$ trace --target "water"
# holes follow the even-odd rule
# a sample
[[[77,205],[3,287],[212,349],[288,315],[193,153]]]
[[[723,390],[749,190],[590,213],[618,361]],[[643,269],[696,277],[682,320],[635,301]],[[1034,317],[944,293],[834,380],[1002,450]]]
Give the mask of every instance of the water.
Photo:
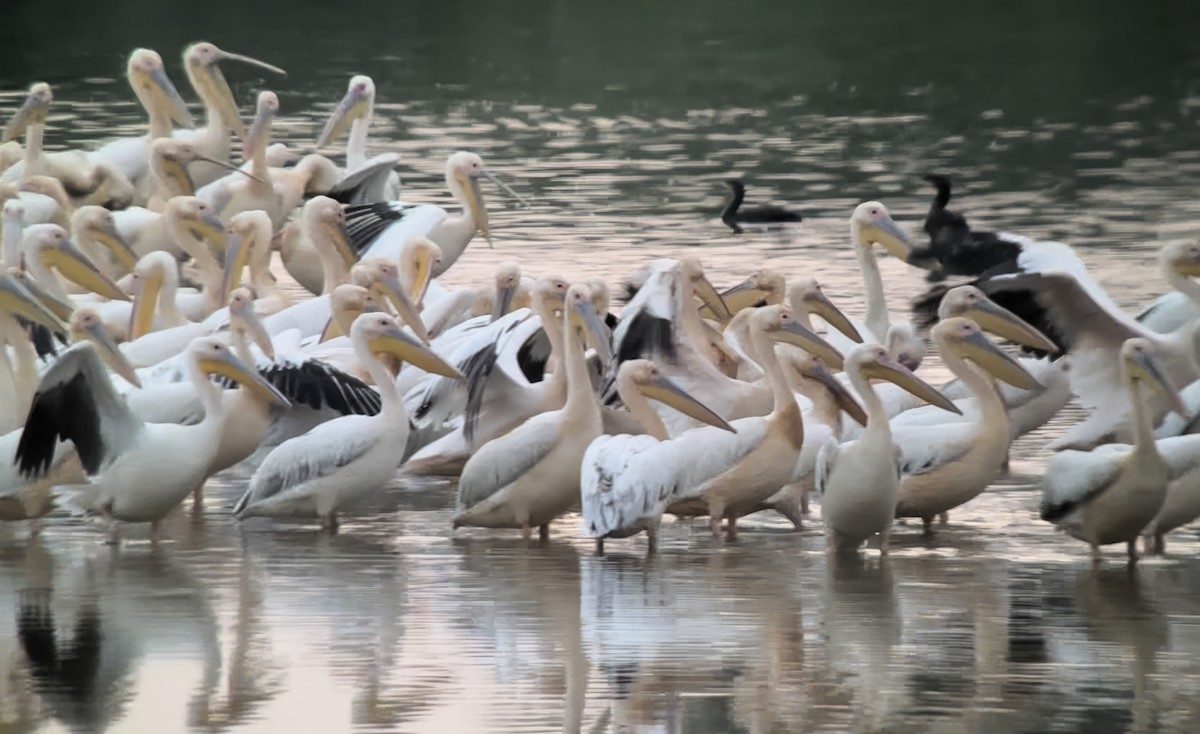
[[[1115,560],[1093,571],[1081,548],[1036,519],[1036,480],[1046,458],[1040,448],[1070,417],[1018,442],[1009,476],[926,541],[913,526],[896,530],[892,557],[827,562],[817,521],[793,534],[777,518],[755,516],[737,544],[714,543],[703,530],[672,524],[656,557],[643,557],[644,541],[610,543],[610,556],[597,559],[564,518],[546,547],[489,531],[448,532],[454,487],[439,482],[393,484],[331,539],[302,524],[232,523],[228,510],[245,485],[244,473],[214,479],[204,514],[177,513],[157,550],[137,530],[119,551],[102,547],[96,529],[68,518],[54,520],[40,541],[0,529],[0,731],[656,731],[686,732],[771,731],[1195,731],[1200,614],[1196,531],[1172,535],[1169,559],[1146,561],[1131,575]],[[288,80],[267,80],[231,65],[227,72],[245,112],[264,82],[281,95],[279,138],[306,151],[352,73],[370,73],[379,88],[372,149],[400,152],[407,201],[446,203],[440,173],[448,152],[473,149],[535,203],[526,211],[492,194],[497,250],[475,245],[444,279],[450,286],[481,281],[502,258],[518,259],[534,272],[602,276],[615,284],[648,257],[698,254],[718,284],[733,284],[761,265],[818,275],[830,296],[851,313],[862,313],[862,294],[844,223],[854,203],[877,197],[906,225],[916,229],[930,195],[918,176],[931,169],[953,173],[963,209],[975,224],[1074,243],[1120,303],[1132,307],[1164,289],[1152,256],[1161,241],[1199,235],[1197,135],[1200,9],[1181,3],[955,7],[928,0],[898,4],[536,3],[513,7],[446,2],[372,3],[349,14],[334,3],[291,2],[286,13],[220,0],[180,13],[140,1],[73,7],[48,24],[39,5],[18,2],[0,27],[0,109],[8,112],[32,80],[51,81],[57,93],[49,145],[80,144],[136,132],[141,119],[121,75],[127,51],[140,44],[159,49],[186,97],[178,53],[199,37],[286,67]],[[734,236],[718,223],[722,178],[746,176],[752,201],[786,201],[807,216],[800,227]],[[895,312],[924,287],[921,274],[889,259],[882,269]]]

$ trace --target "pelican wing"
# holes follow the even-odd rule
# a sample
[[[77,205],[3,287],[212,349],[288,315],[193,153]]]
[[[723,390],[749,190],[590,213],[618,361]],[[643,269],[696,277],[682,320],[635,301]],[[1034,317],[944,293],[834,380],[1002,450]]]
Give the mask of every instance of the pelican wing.
[[[1168,466],[1169,478],[1173,481],[1200,467],[1200,435],[1191,434],[1163,439],[1156,442],[1157,450]]]
[[[373,423],[368,416],[350,415],[318,425],[307,433],[284,442],[271,452],[254,473],[248,490],[234,507],[234,513],[240,513],[251,504],[259,503],[312,481],[331,475],[361,457],[377,445],[380,439],[373,429]]]
[[[354,249],[363,257],[378,257],[397,258],[405,241],[413,236],[426,235],[446,217],[446,212],[439,207],[428,205],[416,205],[395,201],[345,207],[347,231]]]
[[[632,526],[641,518],[661,516],[668,501],[676,491],[676,477],[672,467],[662,460],[655,450],[661,443],[650,435],[616,435],[599,437],[591,443],[584,456],[581,471],[581,534],[585,537],[598,538]]]
[[[304,405],[316,411],[326,407],[342,415],[357,415],[372,416],[379,413],[382,406],[380,394],[373,388],[358,378],[343,371],[324,361],[300,355],[288,355],[273,362],[262,358],[257,365],[259,374],[278,389],[295,405]]]
[[[940,425],[926,425],[906,427],[901,426],[893,427],[892,434],[894,443],[899,450],[901,476],[925,474],[959,460],[970,451],[974,443],[974,435],[968,426],[955,423],[945,423]]]
[[[1128,445],[1110,444],[1088,452],[1069,450],[1058,453],[1050,460],[1043,480],[1041,510],[1040,515],[1043,520],[1057,522],[1071,514],[1075,509],[1102,492],[1116,480],[1130,450]]]
[[[465,464],[459,483],[458,504],[462,507],[472,507],[515,481],[539,463],[554,448],[564,428],[562,411],[553,411],[535,416],[508,433],[481,446]]]
[[[386,191],[390,175],[399,163],[399,155],[392,153],[384,153],[375,156],[356,169],[347,173],[327,192],[328,196],[346,205],[366,205],[387,201]]]
[[[58,442],[67,439],[73,443],[86,473],[95,474],[135,443],[143,428],[142,422],[135,416],[115,389],[103,363],[91,344],[86,342],[74,346],[64,352],[42,378],[35,396],[16,453],[16,461],[23,477],[42,477],[51,465]]]

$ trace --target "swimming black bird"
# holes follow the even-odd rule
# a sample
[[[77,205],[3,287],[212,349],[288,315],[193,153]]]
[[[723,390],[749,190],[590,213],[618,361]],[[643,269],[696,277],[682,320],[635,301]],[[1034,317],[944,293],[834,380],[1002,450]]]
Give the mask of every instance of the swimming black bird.
[[[802,221],[802,215],[774,205],[762,205],[743,209],[741,206],[745,197],[745,186],[740,180],[728,180],[724,182],[731,190],[732,197],[724,209],[721,216],[722,221],[736,233],[743,233],[740,224],[764,224]]]
[[[1014,262],[1021,253],[1022,238],[1002,233],[971,230],[965,216],[946,208],[951,198],[951,185],[948,177],[931,173],[923,178],[935,185],[936,193],[923,227],[930,239],[928,246],[915,248],[908,260],[909,264],[929,270],[928,281],[939,281],[949,275],[978,276],[1002,264]]]

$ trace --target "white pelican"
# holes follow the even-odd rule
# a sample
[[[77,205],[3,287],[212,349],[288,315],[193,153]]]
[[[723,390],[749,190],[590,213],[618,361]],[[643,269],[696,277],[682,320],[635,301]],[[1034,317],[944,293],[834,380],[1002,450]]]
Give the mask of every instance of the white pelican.
[[[356,248],[367,257],[384,257],[395,259],[406,240],[415,235],[425,235],[442,249],[441,269],[433,274],[439,275],[455,263],[478,231],[492,245],[486,210],[479,184],[480,178],[486,178],[520,201],[525,201],[485,167],[481,158],[473,153],[459,151],[450,156],[446,165],[446,183],[451,194],[463,210],[458,216],[451,216],[439,207],[428,205],[411,205],[398,202],[388,202],[348,208],[349,231]]]
[[[366,153],[368,130],[372,120],[375,97],[375,84],[369,76],[355,75],[350,80],[346,93],[335,109],[324,127],[316,145],[318,149],[325,147],[349,130],[346,148],[346,163],[345,174],[349,175],[366,167],[369,163]],[[398,174],[393,170],[389,170],[387,176],[380,182],[384,185],[366,197],[369,201],[358,201],[346,203],[366,203],[397,200],[400,196],[400,182]],[[375,159],[386,159],[392,168],[398,161],[398,157],[393,154],[384,154]]]
[[[197,131],[177,131],[176,136],[195,143],[199,151],[208,158],[223,161],[230,160],[231,131],[244,139],[246,130],[237,110],[237,104],[218,64],[227,60],[242,62],[286,77],[286,71],[254,58],[225,51],[208,42],[198,42],[185,49],[183,56],[185,70],[191,84],[205,106],[207,119],[205,127]],[[204,186],[221,177],[225,173],[215,165],[202,161],[191,170],[196,186]]]
[[[370,370],[381,392],[383,407],[377,416],[347,416],[323,423],[302,436],[284,442],[267,456],[251,478],[250,488],[233,509],[239,518],[262,516],[318,516],[324,528],[336,531],[338,510],[352,500],[380,487],[395,475],[409,428],[408,419],[388,371],[375,355],[382,352],[413,363],[421,368],[453,377],[457,372],[425,347],[404,333],[393,317],[377,313],[360,315],[351,328],[351,338],[361,362]]]
[[[850,232],[866,291],[866,314],[864,322],[854,324],[865,342],[884,345],[910,369],[917,369],[924,355],[924,346],[911,325],[905,322],[893,323],[889,314],[880,269],[873,250],[874,245],[879,245],[892,255],[906,261],[911,249],[911,242],[907,233],[897,225],[884,205],[874,200],[857,205],[850,219]],[[829,334],[830,343],[843,351],[852,348],[853,342],[846,337],[836,334]]]
[[[1200,435],[1190,434],[1157,440],[1156,449],[1168,466],[1168,481],[1166,494],[1161,509],[1142,531],[1145,541],[1145,552],[1162,555],[1166,553],[1165,534],[1194,521],[1200,516]]]
[[[149,164],[149,168],[152,175],[148,180],[150,184],[147,188],[145,209],[154,212],[161,211],[168,200],[176,196],[195,196],[196,187],[188,165],[200,162],[235,172],[246,177],[253,178],[254,174],[225,161],[210,158],[199,151],[195,142],[171,138],[159,138],[152,143]]]
[[[279,109],[278,96],[272,91],[261,91],[258,97],[254,122],[244,138],[243,155],[251,164],[249,169],[250,177],[233,172],[199,189],[195,195],[214,207],[224,222],[239,212],[259,209],[267,212],[277,228],[286,212],[280,211],[280,204],[266,158],[266,150],[270,142],[271,125]]]
[[[864,344],[850,351],[845,360],[845,370],[853,387],[865,406],[868,418],[867,425],[859,439],[834,447],[822,448],[817,458],[815,487],[821,495],[822,517],[826,525],[828,549],[832,554],[844,550],[855,550],[872,535],[880,533],[880,551],[885,554],[899,492],[899,453],[893,441],[886,408],[869,381],[873,379],[887,380],[902,387],[932,404],[957,413],[956,406],[917,376],[879,344]]]
[[[118,522],[151,522],[151,540],[157,542],[160,521],[203,481],[217,451],[225,423],[221,390],[208,379],[209,375],[220,375],[262,392],[283,407],[288,401],[217,339],[201,337],[187,347],[190,381],[204,403],[205,417],[194,425],[144,424],[136,418],[115,390],[93,346],[81,343],[66,351],[43,377],[15,454],[21,476],[34,479],[47,473],[61,439],[71,441],[91,482],[60,487],[66,501],[77,509],[98,514],[109,523],[109,542],[118,541]]]
[[[24,327],[19,322],[20,318],[59,333],[65,328],[55,315],[46,308],[38,298],[7,272],[0,271],[0,432],[6,432],[22,425],[37,384],[37,356]]]
[[[135,138],[120,139],[106,144],[87,156],[93,164],[103,163],[116,167],[136,188],[147,176],[151,153],[151,144],[157,139],[170,137],[173,123],[192,129],[194,123],[185,103],[166,73],[163,62],[159,54],[149,49],[139,48],[132,51],[127,64],[127,78],[136,96],[148,115],[149,124],[146,134]]]
[[[843,357],[822,339],[794,319],[790,307],[781,304],[759,308],[749,314],[748,342],[764,373],[774,407],[766,415],[746,417],[731,421],[737,435],[717,429],[703,428],[688,431],[652,450],[659,453],[661,463],[670,466],[675,489],[666,492],[666,511],[679,516],[708,516],[713,536],[719,536],[722,519],[728,519],[727,533],[731,539],[737,536],[737,518],[753,512],[793,478],[804,441],[804,426],[801,412],[774,347],[776,342],[793,345],[838,368]],[[661,477],[630,477],[638,486],[637,493],[662,494]],[[660,463],[647,458],[648,466]]]
[[[1073,271],[1046,270],[1037,272],[995,276],[979,284],[991,298],[1005,297],[1022,299],[1026,308],[1039,312],[1035,318],[1027,318],[1019,311],[1015,312],[1034,326],[1047,323],[1046,333],[1068,349],[1069,361],[1068,375],[1072,387],[1089,416],[1050,444],[1050,448],[1089,448],[1110,439],[1128,440],[1132,433],[1128,405],[1110,398],[1121,390],[1119,351],[1128,338],[1145,338],[1154,344],[1166,374],[1175,385],[1189,385],[1200,376],[1200,367],[1197,363],[1196,339],[1200,332],[1200,321],[1191,321],[1166,334],[1150,331],[1123,311],[1083,272],[1082,276]],[[1184,275],[1200,271],[1200,248],[1188,243],[1177,242],[1166,245],[1159,254],[1163,272]],[[1147,413],[1156,427],[1168,412],[1173,401],[1160,398],[1156,392],[1147,396]],[[1186,282],[1179,278],[1171,278],[1177,283]]]
[[[523,537],[528,538],[533,527],[538,527],[541,539],[548,539],[550,522],[569,509],[579,501],[580,465],[586,448],[603,430],[600,409],[588,373],[584,347],[585,332],[600,333],[603,328],[596,313],[589,288],[583,284],[574,284],[567,290],[562,320],[563,359],[561,364],[567,380],[567,399],[563,408],[534,416],[510,432],[481,446],[465,464],[459,483],[458,510],[452,519],[453,527],[474,526],[494,528],[521,528]],[[608,344],[600,343],[603,352]]]
[[[57,451],[48,475],[29,481],[19,475],[14,458],[22,433],[20,423],[0,434],[0,486],[0,520],[10,521],[33,520],[31,531],[35,535],[39,529],[37,521],[55,507],[50,493],[53,485],[67,481],[83,481],[79,466],[72,455]],[[72,315],[70,325],[70,340],[75,343],[88,342],[96,349],[101,360],[133,385],[138,386],[138,379],[133,369],[123,358],[98,316],[86,308],[79,308]],[[30,403],[37,388],[35,371],[29,397]],[[23,423],[29,410],[27,403],[18,418]],[[3,279],[0,279],[0,299],[5,298]],[[26,311],[37,317],[38,311]],[[0,321],[5,315],[0,310]]]
[[[1049,461],[1043,480],[1041,517],[1072,536],[1089,544],[1093,561],[1100,562],[1100,545],[1126,542],[1130,564],[1136,562],[1138,553],[1136,543],[1138,536],[1160,511],[1167,493],[1169,470],[1155,443],[1146,392],[1147,387],[1165,398],[1181,413],[1185,412],[1166,369],[1161,349],[1148,339],[1136,337],[1127,339],[1120,347],[1118,369],[1130,409],[1134,439],[1131,446],[1109,444],[1090,451],[1067,450],[1057,454]],[[1110,395],[1109,400],[1120,399],[1115,395]]]
[[[42,287],[56,299],[66,302],[80,301],[81,297],[69,297],[58,274],[86,290],[109,299],[128,301],[128,297],[115,283],[104,275],[71,241],[66,230],[54,224],[38,224],[25,227],[23,245],[26,267]]]
[[[647,399],[654,399],[710,425],[735,433],[735,429],[669,379],[649,360],[636,359],[624,362],[619,368],[616,380],[617,389],[625,406],[647,433],[642,435],[600,435],[588,447],[583,458],[580,483],[582,513],[580,527],[582,535],[596,539],[597,552],[602,554],[605,537],[629,537],[645,529],[651,551],[656,546],[659,523],[670,495],[645,492],[634,478],[644,480],[648,473],[669,472],[672,468],[661,463],[661,455],[652,452],[659,444],[670,440],[662,421]],[[670,489],[668,480],[660,485],[662,489]]]
[[[113,278],[130,271],[136,266],[137,256],[118,231],[112,212],[100,206],[88,205],[77,209],[71,219],[71,232],[73,240],[108,277]]]
[[[931,333],[945,364],[971,391],[975,399],[975,417],[970,423],[952,421],[938,425],[891,426],[892,440],[899,449],[901,480],[895,513],[897,517],[920,517],[929,533],[933,518],[979,496],[1000,473],[1007,462],[1011,436],[1006,405],[996,387],[995,378],[1021,389],[1034,390],[1039,384],[1025,369],[988,340],[976,323],[966,318],[956,317],[938,323]]]

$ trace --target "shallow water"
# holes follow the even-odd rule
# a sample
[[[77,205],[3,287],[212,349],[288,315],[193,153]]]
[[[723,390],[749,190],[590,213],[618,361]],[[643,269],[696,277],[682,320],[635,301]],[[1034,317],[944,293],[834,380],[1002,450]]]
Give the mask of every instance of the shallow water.
[[[102,546],[95,527],[57,517],[39,541],[0,527],[0,731],[635,731],[639,732],[818,731],[1196,731],[1200,677],[1200,539],[1191,528],[1171,536],[1169,559],[1146,561],[1130,575],[1114,549],[1109,563],[1093,571],[1081,547],[1037,520],[1034,484],[1046,458],[1040,448],[1070,416],[1018,442],[1008,477],[926,540],[915,526],[897,528],[892,557],[827,562],[816,517],[798,534],[767,515],[752,518],[738,543],[714,543],[703,529],[671,524],[659,554],[646,559],[643,539],[609,543],[610,555],[597,559],[566,517],[545,548],[499,532],[449,530],[453,485],[396,482],[329,538],[304,524],[232,523],[228,510],[245,485],[244,473],[216,478],[202,514],[180,509],[156,550],[136,528],[119,551]],[[377,3],[350,17],[328,3],[297,2],[285,16],[218,0],[186,23],[149,1],[88,5],[47,27],[21,2],[0,27],[0,109],[7,113],[36,78],[55,84],[51,146],[136,133],[140,118],[120,74],[128,49],[144,44],[162,51],[180,91],[191,97],[176,58],[185,42],[202,37],[286,67],[291,76],[277,83],[233,66],[225,71],[247,114],[264,81],[281,94],[278,137],[306,153],[351,73],[370,73],[379,86],[372,149],[400,151],[406,201],[446,203],[439,172],[453,149],[473,149],[535,204],[526,210],[491,194],[496,250],[475,244],[444,279],[450,285],[481,281],[501,259],[519,259],[531,272],[604,277],[615,284],[650,257],[698,254],[718,284],[732,284],[766,262],[790,274],[814,272],[847,312],[861,313],[863,298],[844,223],[854,203],[875,197],[916,230],[929,199],[919,174],[936,169],[954,174],[962,208],[977,225],[1075,243],[1120,303],[1133,307],[1164,289],[1152,258],[1160,241],[1199,234],[1197,127],[1200,11],[1192,6],[956,9],[952,18],[928,0],[874,7],[763,2],[738,8],[707,1],[639,4],[530,3],[521,10],[464,3]],[[717,222],[723,178],[745,175],[752,200],[786,202],[805,213],[803,225],[734,237]],[[895,312],[924,287],[922,274],[890,259],[882,267]]]

